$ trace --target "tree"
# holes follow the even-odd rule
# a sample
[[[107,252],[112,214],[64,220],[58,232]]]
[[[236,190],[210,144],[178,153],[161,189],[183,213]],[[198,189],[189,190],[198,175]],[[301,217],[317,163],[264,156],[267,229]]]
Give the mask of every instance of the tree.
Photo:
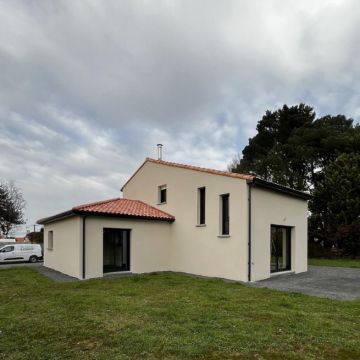
[[[0,183],[0,219],[5,212],[7,199],[8,199],[8,194],[7,187]]]
[[[323,176],[323,181],[318,184],[313,193],[313,197],[310,203],[311,217],[310,226],[311,236],[318,239],[324,243],[326,247],[335,247],[342,250],[347,255],[351,255],[355,256],[360,254],[360,153],[352,153],[350,154],[342,154],[336,160],[326,167]]]
[[[295,150],[289,140],[297,129],[303,129],[309,127],[315,119],[315,113],[312,107],[303,104],[290,107],[285,105],[280,109],[273,112],[267,111],[257,125],[257,133],[253,138],[249,139],[249,143],[242,152],[243,156],[240,161],[235,161],[232,165],[232,171],[237,172],[248,172],[270,181],[276,182],[280,184],[303,190],[307,187],[306,182],[307,165],[304,159],[303,151],[299,154],[300,147]]]
[[[14,182],[4,182],[4,181],[0,183],[0,231],[3,235],[7,236],[13,228],[19,225],[24,223],[24,214],[25,202],[21,190],[15,186]]]
[[[275,111],[267,111],[257,125],[257,134],[249,140],[249,144],[242,151],[242,158],[238,155],[229,166],[231,171],[250,173],[264,179],[300,190],[306,190],[315,196],[310,204],[309,233],[311,239],[317,238],[328,247],[335,246],[348,254],[359,254],[359,219],[354,217],[359,215],[359,188],[354,179],[360,183],[358,175],[359,171],[356,154],[360,154],[360,125],[353,125],[353,120],[341,115],[334,116],[328,115],[317,119],[313,108],[304,104],[290,107],[286,105]],[[357,206],[354,199],[358,201]]]
[[[266,180],[271,181],[300,190],[312,190],[318,181],[322,181],[323,169],[342,153],[348,153],[360,151],[360,126],[353,126],[353,120],[342,115],[332,116],[328,115],[315,120],[316,115],[313,108],[304,104],[290,107],[286,105],[273,112],[267,111],[257,125],[257,133],[253,138],[249,139],[249,143],[243,150],[241,159],[235,159],[230,167],[233,172],[244,172],[256,175]]]

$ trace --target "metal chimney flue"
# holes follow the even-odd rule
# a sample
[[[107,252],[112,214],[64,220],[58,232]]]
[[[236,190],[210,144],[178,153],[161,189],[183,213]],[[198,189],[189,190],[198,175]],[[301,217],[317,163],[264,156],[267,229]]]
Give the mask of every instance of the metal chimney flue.
[[[163,144],[159,144],[161,143],[157,144],[158,158],[158,160],[162,160],[162,152]]]

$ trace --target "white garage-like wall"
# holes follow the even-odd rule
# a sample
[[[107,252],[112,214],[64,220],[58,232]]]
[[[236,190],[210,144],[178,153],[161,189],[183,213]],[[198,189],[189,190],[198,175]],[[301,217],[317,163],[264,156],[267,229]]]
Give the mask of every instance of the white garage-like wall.
[[[251,194],[251,280],[256,281],[268,278],[270,277],[270,247],[271,225],[286,226],[291,228],[291,271],[298,273],[307,271],[307,201],[301,199],[256,187],[251,187]]]
[[[82,275],[81,270],[81,257],[82,245],[81,241],[82,229],[82,222],[80,217],[70,217],[52,222],[44,226],[44,264],[45,266],[77,278],[81,278]],[[49,232],[52,231],[53,241],[53,248],[49,249]]]

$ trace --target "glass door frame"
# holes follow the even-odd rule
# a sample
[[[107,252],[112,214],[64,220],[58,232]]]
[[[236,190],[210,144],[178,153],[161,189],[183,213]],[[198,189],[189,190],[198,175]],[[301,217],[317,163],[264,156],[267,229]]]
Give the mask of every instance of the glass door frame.
[[[130,259],[131,261],[131,229],[125,228],[103,228],[103,237],[102,241],[103,251],[102,259],[103,263],[103,272],[104,274],[108,273],[119,272],[130,272],[131,267]],[[125,236],[126,237],[121,240],[127,242],[126,247],[126,254],[123,254],[126,256],[127,264],[127,269],[125,270],[115,269],[116,266],[114,266],[114,270],[105,270],[104,257],[104,247],[105,239],[106,235],[110,232],[124,232]],[[115,250],[115,245],[114,248]]]
[[[279,273],[287,271],[291,271],[292,267],[292,237],[291,239],[292,228],[294,227],[288,226],[271,224],[270,229],[270,273],[272,274]],[[281,229],[285,229],[286,231],[286,267],[284,268],[279,268],[279,258],[284,256],[283,253],[280,257],[279,254],[276,254],[276,269],[272,271],[272,262],[271,260],[273,255],[272,252],[272,228]]]

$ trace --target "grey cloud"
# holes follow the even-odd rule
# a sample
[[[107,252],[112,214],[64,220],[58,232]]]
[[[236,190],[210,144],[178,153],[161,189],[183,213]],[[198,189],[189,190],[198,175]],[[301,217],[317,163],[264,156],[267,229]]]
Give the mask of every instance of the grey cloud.
[[[360,116],[359,14],[360,6],[356,1],[226,1],[87,1],[75,2],[70,0],[54,2],[13,1],[0,3],[0,177],[15,179],[24,191],[28,204],[29,223],[41,216],[67,208],[75,203],[118,195],[118,189],[145,156],[155,155],[155,143],[165,143],[165,157],[172,160],[225,169],[227,164],[254,133],[256,124],[266,109],[275,109],[285,103],[292,104],[302,101],[314,106],[320,115],[328,113],[342,113],[356,118]]]

